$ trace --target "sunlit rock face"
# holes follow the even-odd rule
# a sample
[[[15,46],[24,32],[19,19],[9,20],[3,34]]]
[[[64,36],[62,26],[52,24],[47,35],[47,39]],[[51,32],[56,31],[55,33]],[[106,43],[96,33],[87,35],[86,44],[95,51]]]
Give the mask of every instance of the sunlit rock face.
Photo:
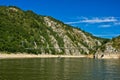
[[[103,54],[105,58],[106,56],[110,57],[114,57],[113,58],[115,57],[120,58],[120,36],[119,36],[115,38],[114,38],[107,43],[102,46],[98,49],[96,53],[96,57],[100,58],[100,56],[101,58]]]

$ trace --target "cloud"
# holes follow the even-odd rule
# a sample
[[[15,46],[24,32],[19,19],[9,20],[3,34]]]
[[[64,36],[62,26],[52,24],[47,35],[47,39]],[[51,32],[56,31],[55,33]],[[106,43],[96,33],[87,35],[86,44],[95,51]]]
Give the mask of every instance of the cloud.
[[[82,22],[80,21],[77,21],[73,22],[64,22],[67,24],[77,24]]]
[[[119,26],[120,24],[120,22],[115,22],[114,25]]]
[[[107,28],[112,26],[110,25],[101,25],[98,27],[103,28]]]
[[[80,21],[83,23],[103,23],[110,22],[114,22],[119,21],[113,17],[107,17],[101,18],[95,17],[97,18],[87,19]]]
[[[84,17],[80,17],[82,18],[78,18],[81,20],[70,22],[66,22],[66,24],[77,24],[82,23],[91,24],[104,23],[116,23],[116,25],[118,21],[120,25],[120,22],[117,18],[113,17],[94,17],[90,18]]]

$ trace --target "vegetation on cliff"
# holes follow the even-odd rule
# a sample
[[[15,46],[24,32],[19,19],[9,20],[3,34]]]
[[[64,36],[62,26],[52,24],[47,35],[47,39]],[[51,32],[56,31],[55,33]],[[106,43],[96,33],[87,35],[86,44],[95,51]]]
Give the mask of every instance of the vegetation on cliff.
[[[99,58],[105,57],[108,56],[106,57],[116,58],[114,57],[119,58],[120,58],[120,36],[117,37],[112,39],[105,44],[103,45],[99,48],[98,49],[95,54],[96,57]]]
[[[67,54],[71,55],[88,54],[94,54],[96,51],[100,46],[108,41],[107,39],[103,39],[101,38],[95,37],[88,33],[77,28],[73,28],[73,27],[51,17],[47,16],[38,15],[33,12],[29,10],[28,11],[24,11],[19,8],[12,6],[7,7],[5,6],[0,6],[0,51],[3,52],[10,52],[15,53],[19,52],[24,53],[22,52],[37,54]],[[114,45],[116,45],[115,43]],[[116,47],[118,47],[117,45]]]

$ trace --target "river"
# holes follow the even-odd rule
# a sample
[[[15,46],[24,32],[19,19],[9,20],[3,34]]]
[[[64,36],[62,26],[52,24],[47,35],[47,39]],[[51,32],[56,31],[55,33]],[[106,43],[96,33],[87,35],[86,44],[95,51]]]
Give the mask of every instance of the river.
[[[20,59],[0,59],[0,80],[120,80],[120,60],[118,59],[98,59],[80,58],[30,58],[24,59],[26,58],[22,58]]]

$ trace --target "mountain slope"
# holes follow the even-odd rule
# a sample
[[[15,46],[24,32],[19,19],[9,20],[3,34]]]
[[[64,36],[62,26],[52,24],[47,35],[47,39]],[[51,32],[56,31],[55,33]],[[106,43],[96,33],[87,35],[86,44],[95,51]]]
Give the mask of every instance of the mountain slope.
[[[106,40],[104,39],[99,38],[95,37],[88,33],[76,28],[74,28],[68,25],[64,24],[64,23],[53,18],[48,16],[44,16],[38,15],[34,13],[31,11],[24,11],[16,7],[8,6],[10,7],[1,6],[0,9],[0,51],[5,52],[12,52],[14,53],[19,52],[23,53],[22,52],[38,54],[65,54],[70,55],[89,54],[93,54],[102,44],[106,42]]]
[[[104,56],[102,57],[108,56],[112,57],[116,57],[120,58],[120,36],[119,36],[115,38],[114,38],[99,48],[96,53],[96,57],[100,58],[103,54]]]

